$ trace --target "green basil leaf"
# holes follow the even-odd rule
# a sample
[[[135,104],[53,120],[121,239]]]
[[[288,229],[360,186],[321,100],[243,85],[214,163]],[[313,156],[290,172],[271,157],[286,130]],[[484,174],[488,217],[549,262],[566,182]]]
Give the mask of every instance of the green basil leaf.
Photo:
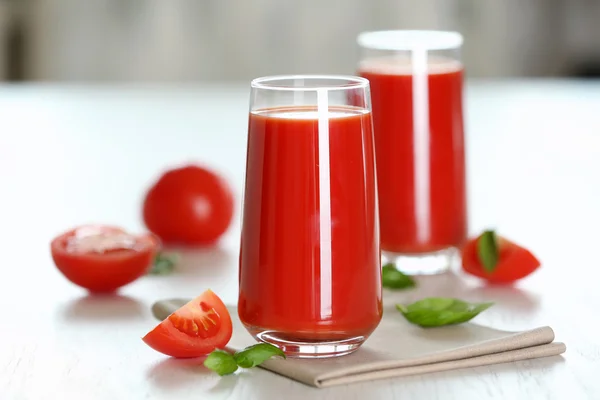
[[[160,252],[156,256],[152,266],[148,273],[148,274],[153,275],[167,275],[173,272],[176,264],[179,258],[177,254],[169,254]]]
[[[410,323],[424,327],[433,327],[459,324],[469,321],[483,311],[495,304],[491,302],[475,303],[469,303],[459,299],[449,298],[432,298],[423,299],[409,305],[396,304],[396,307]]]
[[[496,236],[494,231],[488,230],[489,231],[484,231],[478,240],[477,245],[478,256],[482,264],[484,269],[489,273],[493,272],[495,269],[498,261],[499,255],[497,243]]]
[[[228,375],[233,373],[239,368],[235,360],[233,355],[227,352],[222,350],[216,349],[208,355],[204,362],[204,366],[209,369],[214,371],[221,376]]]
[[[266,343],[258,343],[235,353],[234,358],[238,366],[245,368],[251,368],[256,366],[274,356],[278,356],[286,358],[285,353],[277,347]]]
[[[394,289],[405,289],[415,287],[416,283],[414,279],[398,270],[394,265],[390,263],[383,266],[382,271],[382,283],[383,287]]]

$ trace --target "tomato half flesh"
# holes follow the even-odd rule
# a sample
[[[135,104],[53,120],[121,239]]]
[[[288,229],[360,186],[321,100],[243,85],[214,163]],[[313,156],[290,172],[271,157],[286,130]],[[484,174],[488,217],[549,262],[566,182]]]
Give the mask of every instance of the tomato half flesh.
[[[160,242],[154,234],[133,235],[118,227],[103,225],[84,225],[59,235],[51,241],[51,254],[54,262],[58,269],[68,280],[77,285],[93,292],[111,292],[134,281],[146,273],[151,266],[160,246]]]
[[[528,250],[502,237],[498,237],[498,248],[499,256],[495,269],[491,272],[486,271],[478,256],[478,241],[480,237],[478,237],[468,241],[462,249],[462,266],[464,271],[470,274],[486,280],[491,283],[503,284],[514,282],[529,275],[539,268],[541,264],[539,260]]]
[[[189,358],[203,356],[218,348],[224,348],[231,338],[232,334],[232,321],[228,310],[219,297],[209,289],[189,302],[171,314],[151,331],[143,337],[143,341],[153,349],[166,355],[178,358]]]

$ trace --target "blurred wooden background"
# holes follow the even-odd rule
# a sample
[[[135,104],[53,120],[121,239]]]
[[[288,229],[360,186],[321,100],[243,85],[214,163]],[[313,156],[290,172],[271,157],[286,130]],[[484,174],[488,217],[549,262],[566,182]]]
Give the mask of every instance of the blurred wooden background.
[[[294,2],[275,0],[0,0],[0,80],[97,81],[174,81],[247,80],[257,76],[280,73],[353,73],[358,54],[354,37],[363,30],[388,29],[451,29],[460,31],[465,37],[463,57],[471,77],[560,76],[598,76],[600,70],[600,0],[331,0],[307,0]]]

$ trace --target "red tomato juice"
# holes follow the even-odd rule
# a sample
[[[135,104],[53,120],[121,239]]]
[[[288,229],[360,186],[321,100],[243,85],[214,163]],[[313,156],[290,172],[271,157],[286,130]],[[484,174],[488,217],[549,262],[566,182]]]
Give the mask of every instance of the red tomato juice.
[[[250,113],[246,178],[240,259],[240,289],[238,312],[241,320],[251,332],[274,331],[290,340],[334,340],[368,335],[377,327],[382,315],[380,252],[371,115],[366,111],[351,107],[329,108],[329,163],[320,166],[319,124],[315,108],[308,107],[273,108]],[[330,185],[321,188],[320,168],[328,168]],[[329,217],[319,215],[324,202],[330,210]]]
[[[359,74],[370,81],[376,154],[380,212],[381,246],[382,250],[396,253],[411,254],[427,253],[461,245],[466,240],[467,228],[464,146],[462,107],[462,93],[463,67],[458,61],[431,61],[423,77],[426,81],[429,116],[423,114],[428,127],[424,137],[417,137],[424,132],[415,130],[413,95],[413,78],[410,63],[372,59],[364,61],[359,68]]]

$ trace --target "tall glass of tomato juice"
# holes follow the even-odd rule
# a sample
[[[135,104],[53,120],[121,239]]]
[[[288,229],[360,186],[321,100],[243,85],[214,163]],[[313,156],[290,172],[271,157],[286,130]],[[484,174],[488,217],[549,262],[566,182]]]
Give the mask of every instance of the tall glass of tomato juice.
[[[381,245],[384,262],[393,262],[402,271],[411,274],[434,274],[447,270],[467,236],[467,211],[462,93],[464,68],[459,55],[463,40],[459,33],[440,31],[399,31],[362,32],[357,39],[361,52],[358,74],[370,81],[377,167],[381,232]]]
[[[238,314],[246,329],[257,339],[280,347],[289,357],[312,358],[339,356],[353,352],[364,342],[378,325],[382,315],[381,260],[374,148],[369,87],[367,79],[350,76],[308,76],[263,77],[251,82],[251,92],[240,257]]]

